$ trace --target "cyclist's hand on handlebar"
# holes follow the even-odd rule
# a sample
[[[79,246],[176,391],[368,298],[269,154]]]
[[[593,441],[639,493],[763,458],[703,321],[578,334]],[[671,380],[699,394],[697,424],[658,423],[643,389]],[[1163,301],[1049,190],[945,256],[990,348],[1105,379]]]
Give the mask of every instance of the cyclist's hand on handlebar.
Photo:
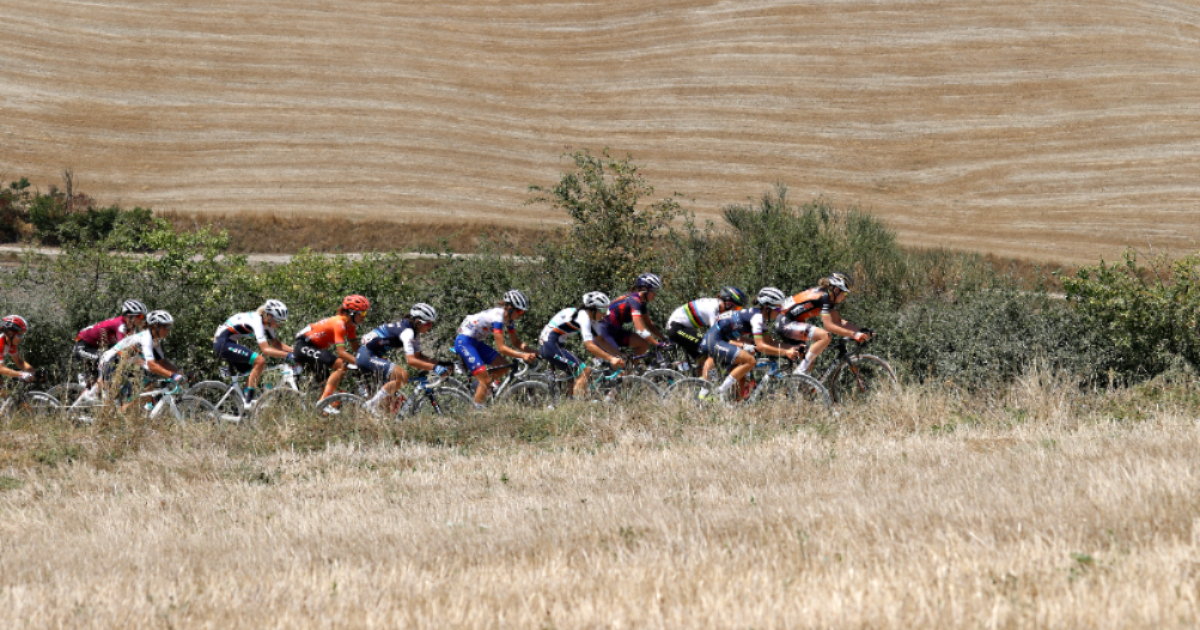
[[[623,369],[626,365],[625,360],[619,357],[615,357],[609,361],[611,366],[617,369]]]
[[[439,377],[444,375],[450,370],[444,365],[438,363],[433,371],[434,374]]]
[[[861,330],[853,335],[853,340],[859,343],[863,343],[869,340],[872,335],[869,331],[865,330]]]
[[[784,356],[789,359],[794,361],[800,357],[800,352],[795,348],[791,348],[786,351]]]
[[[286,362],[290,364],[295,363],[295,357],[294,352],[288,352],[284,359],[285,359]]]
[[[537,358],[537,354],[529,352],[531,353],[523,353],[522,359],[527,363],[531,364],[536,362]]]
[[[176,383],[181,383],[186,380],[186,376],[181,373],[177,373],[172,376],[170,380]]]
[[[22,382],[29,383],[34,379],[35,375],[31,372],[27,372],[21,371],[18,377]]]

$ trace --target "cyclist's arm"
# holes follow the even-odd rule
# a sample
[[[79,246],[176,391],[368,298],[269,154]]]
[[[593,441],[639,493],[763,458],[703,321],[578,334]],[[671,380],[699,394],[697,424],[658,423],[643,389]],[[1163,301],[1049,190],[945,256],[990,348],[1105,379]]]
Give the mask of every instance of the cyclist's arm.
[[[633,326],[638,335],[651,341],[656,344],[660,342],[664,338],[661,332],[653,323],[647,315],[639,314],[635,313],[632,317]]]
[[[534,359],[535,355],[527,350],[527,346],[517,338],[515,330],[509,330],[508,335],[516,348],[512,347],[506,344],[504,331],[499,329],[493,329],[493,335],[497,352],[507,357],[514,359],[520,359],[528,361]]]
[[[406,361],[409,366],[419,370],[428,371],[435,370],[437,363],[420,353],[406,355]]]
[[[0,375],[11,378],[20,378],[23,373],[28,373],[33,371],[33,367],[18,356],[14,356],[13,361],[14,365],[16,365],[18,369],[13,369],[3,365],[0,365]]]
[[[774,356],[786,356],[792,359],[798,358],[799,354],[796,349],[785,349],[774,340],[769,334],[763,333],[754,335],[754,344],[757,350],[764,352],[766,354]]]
[[[160,360],[150,360],[145,363],[145,368],[152,374],[166,378],[174,376],[177,372],[174,365],[165,359]]]
[[[335,351],[338,358],[342,360],[347,365],[356,365],[357,360],[354,355],[347,351],[346,346],[349,344],[337,344],[335,347]]]
[[[625,361],[618,355],[609,353],[602,348],[599,343],[593,340],[584,341],[585,348],[594,356],[610,363],[615,367],[622,367]]]
[[[259,342],[259,347],[263,355],[272,358],[281,359],[286,358],[289,353],[292,352],[292,348],[284,345],[277,339],[270,339],[264,342]]]
[[[862,328],[849,322],[842,320],[840,313],[836,310],[831,310],[830,312],[822,314],[822,326],[829,332],[841,336],[855,338],[857,333],[861,332]],[[870,338],[868,334],[865,338]]]

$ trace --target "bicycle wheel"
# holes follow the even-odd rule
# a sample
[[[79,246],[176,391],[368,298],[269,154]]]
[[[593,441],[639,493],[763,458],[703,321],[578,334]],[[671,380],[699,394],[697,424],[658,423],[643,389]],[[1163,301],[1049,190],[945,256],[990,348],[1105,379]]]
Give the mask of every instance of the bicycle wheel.
[[[531,408],[546,408],[552,404],[553,397],[548,386],[542,382],[534,381],[524,381],[511,386],[501,393],[497,400],[498,402]]]
[[[605,393],[605,400],[613,403],[622,405],[642,403],[651,403],[660,401],[663,397],[662,390],[650,380],[641,376],[625,375],[613,380]]]
[[[229,391],[232,386],[220,381],[203,381],[193,386],[187,390],[186,395],[202,398],[212,404],[217,410],[222,420],[230,422],[240,422],[245,412],[244,404],[241,396]]]
[[[304,396],[299,391],[288,388],[276,388],[262,394],[255,402],[252,412],[249,416],[253,424],[276,423],[284,422],[309,411],[310,407]]]
[[[874,355],[857,355],[840,364],[829,380],[829,390],[834,402],[842,404],[865,400],[876,391],[899,382],[894,371],[886,361]]]
[[[188,423],[217,423],[220,419],[220,415],[214,405],[201,397],[184,395],[175,398],[175,406],[179,414],[179,420]]]
[[[431,388],[426,395],[421,395],[414,403],[409,415],[415,418],[421,418],[437,416],[442,417],[459,418],[476,411],[473,398],[456,388],[450,387]]]
[[[27,391],[16,405],[14,411],[34,416],[40,416],[52,414],[58,412],[61,406],[59,401],[54,397],[45,392],[35,391]]]
[[[365,400],[357,395],[346,393],[337,393],[323,399],[317,403],[316,408],[318,415],[324,418],[346,424],[354,424],[368,419],[375,420],[375,415],[365,407]]]
[[[814,405],[822,409],[828,408],[833,403],[829,392],[817,379],[805,374],[790,374],[771,378],[757,388],[751,400],[757,402],[786,401],[800,405]]]
[[[61,405],[69,405],[78,399],[78,398],[84,391],[84,387],[78,383],[71,383],[58,384],[45,392],[59,401]]]
[[[690,377],[680,372],[672,369],[662,368],[658,368],[647,371],[639,376],[652,381],[659,390],[665,392],[676,383]]]

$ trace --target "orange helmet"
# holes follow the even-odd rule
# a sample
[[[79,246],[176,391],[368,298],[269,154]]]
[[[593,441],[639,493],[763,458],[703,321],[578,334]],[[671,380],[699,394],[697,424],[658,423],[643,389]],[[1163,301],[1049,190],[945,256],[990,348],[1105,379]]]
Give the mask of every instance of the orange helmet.
[[[365,313],[370,309],[370,302],[366,297],[359,295],[349,295],[344,298],[342,305],[343,309],[351,311]]]

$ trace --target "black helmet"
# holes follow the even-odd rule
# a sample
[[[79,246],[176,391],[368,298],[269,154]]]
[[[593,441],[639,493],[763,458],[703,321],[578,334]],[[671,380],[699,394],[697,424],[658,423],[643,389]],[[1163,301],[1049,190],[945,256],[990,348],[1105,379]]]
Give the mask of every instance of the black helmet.
[[[745,307],[748,301],[748,297],[746,292],[739,288],[731,286],[727,286],[722,288],[718,294],[718,299],[729,301],[741,307]]]

